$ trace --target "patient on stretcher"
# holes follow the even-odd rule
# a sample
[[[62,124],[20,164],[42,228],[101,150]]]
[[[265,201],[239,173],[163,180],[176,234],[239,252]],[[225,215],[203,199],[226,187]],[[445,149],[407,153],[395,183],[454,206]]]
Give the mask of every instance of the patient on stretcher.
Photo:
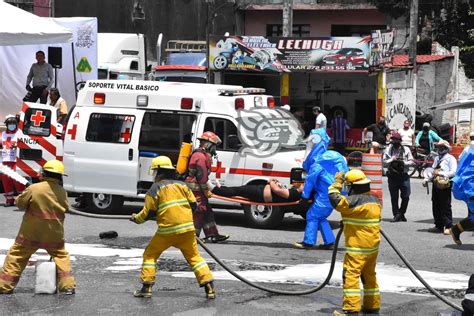
[[[293,185],[289,189],[284,187],[277,179],[272,179],[266,184],[257,184],[255,185],[251,184],[233,187],[219,186],[214,187],[211,192],[217,195],[227,197],[243,197],[253,202],[274,203],[296,202],[300,200],[302,189],[303,191],[303,185],[297,186]]]

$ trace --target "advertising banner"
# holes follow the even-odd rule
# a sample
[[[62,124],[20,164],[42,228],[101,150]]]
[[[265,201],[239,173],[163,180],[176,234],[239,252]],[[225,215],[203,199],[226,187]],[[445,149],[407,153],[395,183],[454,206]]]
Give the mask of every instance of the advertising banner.
[[[372,40],[370,43],[370,57],[369,62],[370,66],[377,66],[382,64],[391,62],[394,52],[394,46],[395,30],[380,30],[372,31]]]
[[[251,36],[211,36],[209,47],[210,68],[214,71],[245,71],[270,73],[289,72],[367,72],[369,65],[369,48],[370,36],[364,37],[330,37],[308,38],[294,38]]]

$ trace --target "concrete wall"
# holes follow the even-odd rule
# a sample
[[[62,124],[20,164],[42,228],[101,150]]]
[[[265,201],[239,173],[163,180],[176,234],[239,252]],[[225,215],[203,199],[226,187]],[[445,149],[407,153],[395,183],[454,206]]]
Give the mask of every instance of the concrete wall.
[[[203,0],[142,0],[145,17],[144,21],[137,20],[133,22],[131,18],[134,0],[83,0],[79,1],[61,0],[55,0],[55,12],[57,17],[68,17],[75,16],[98,17],[98,32],[129,33],[144,33],[147,38],[147,52],[149,60],[154,60],[156,56],[155,46],[159,32],[163,34],[163,42],[166,47],[167,40],[206,40],[207,5]],[[210,21],[214,21],[214,29],[211,33],[223,34],[227,31],[232,34],[234,30],[234,5],[224,0],[216,0],[214,7],[218,9]]]
[[[386,16],[375,10],[345,10],[331,11],[320,10],[310,11],[293,11],[293,24],[311,24],[310,37],[326,37],[331,35],[331,25],[343,24],[346,25],[387,25],[389,21]],[[282,11],[271,10],[269,11],[246,11],[245,16],[245,35],[266,35],[266,24],[282,24]]]

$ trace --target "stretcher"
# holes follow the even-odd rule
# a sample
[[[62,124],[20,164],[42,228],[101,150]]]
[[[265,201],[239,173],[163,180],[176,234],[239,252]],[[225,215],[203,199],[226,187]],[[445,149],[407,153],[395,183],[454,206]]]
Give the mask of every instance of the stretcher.
[[[280,203],[272,202],[255,202],[243,197],[239,196],[227,197],[214,194],[212,194],[211,198],[214,198],[227,201],[234,202],[242,204],[255,205],[276,206],[281,206],[298,205],[300,202],[300,200],[291,202],[278,202]]]

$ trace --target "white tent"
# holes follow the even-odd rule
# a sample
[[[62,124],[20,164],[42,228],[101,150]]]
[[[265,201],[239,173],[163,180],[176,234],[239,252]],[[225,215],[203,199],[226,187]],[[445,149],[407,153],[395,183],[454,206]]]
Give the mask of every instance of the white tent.
[[[0,46],[21,45],[41,44],[62,43],[71,42],[73,38],[73,33],[69,30],[47,19],[39,17],[0,0]]]
[[[0,125],[2,125],[4,117],[8,114],[17,113],[21,108],[23,98],[27,92],[25,88],[27,75],[31,66],[35,62],[35,52],[39,50],[44,51],[48,59],[48,47],[62,47],[62,54],[63,66],[57,73],[56,83],[62,97],[67,101],[69,108],[74,104],[76,99],[75,90],[75,83],[79,81],[97,79],[97,18],[49,18],[39,17],[17,8],[0,0]],[[84,63],[84,58],[90,67],[83,72],[75,67],[80,63]]]

